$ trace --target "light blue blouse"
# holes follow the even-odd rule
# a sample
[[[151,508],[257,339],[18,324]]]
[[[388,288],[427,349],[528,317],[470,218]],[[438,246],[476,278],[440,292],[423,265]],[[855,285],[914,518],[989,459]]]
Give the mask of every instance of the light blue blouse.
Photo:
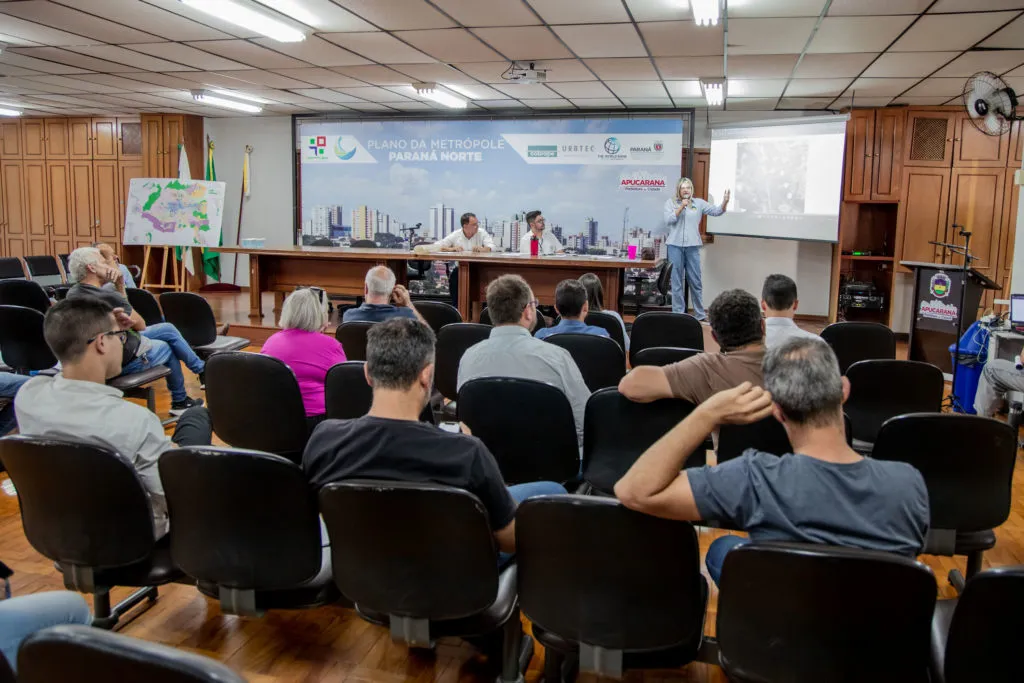
[[[719,206],[713,205],[699,198],[692,198],[690,206],[677,217],[674,213],[680,204],[673,196],[667,200],[664,207],[664,215],[665,229],[668,233],[667,244],[682,247],[701,246],[702,242],[699,232],[699,224],[703,215],[718,216],[724,214],[724,209]]]

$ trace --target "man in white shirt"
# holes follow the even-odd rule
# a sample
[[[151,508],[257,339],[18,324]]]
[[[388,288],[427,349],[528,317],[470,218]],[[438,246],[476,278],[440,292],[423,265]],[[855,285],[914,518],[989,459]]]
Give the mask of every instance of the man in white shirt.
[[[770,349],[780,345],[789,339],[801,337],[818,338],[817,336],[798,327],[795,322],[794,318],[798,305],[797,287],[795,281],[783,274],[772,274],[767,277],[763,285],[761,306],[765,317],[765,348]]]
[[[466,212],[460,217],[461,229],[437,241],[429,248],[433,251],[450,252],[470,252],[477,253],[494,251],[494,243],[490,234],[485,230],[479,229],[479,222],[475,214]],[[453,306],[458,306],[458,282],[459,272],[458,265],[454,264],[449,275],[449,286]]]
[[[539,210],[534,210],[527,213],[525,217],[530,230],[521,238],[519,252],[523,254],[531,254],[531,242],[535,239],[538,243],[538,255],[548,255],[565,253],[562,245],[553,233],[546,231],[546,223],[545,219]]]
[[[49,309],[44,320],[44,338],[62,365],[62,373],[54,377],[37,375],[21,387],[14,401],[21,434],[93,444],[115,450],[135,467],[149,496],[153,515],[154,531],[157,538],[165,534],[168,528],[166,503],[157,465],[160,454],[176,446],[210,445],[212,436],[212,425],[208,411],[202,407],[191,407],[180,416],[173,439],[167,437],[158,416],[141,406],[124,400],[122,392],[105,384],[106,380],[120,374],[124,340],[132,321],[123,309],[114,309],[101,300],[87,297],[60,301]]]

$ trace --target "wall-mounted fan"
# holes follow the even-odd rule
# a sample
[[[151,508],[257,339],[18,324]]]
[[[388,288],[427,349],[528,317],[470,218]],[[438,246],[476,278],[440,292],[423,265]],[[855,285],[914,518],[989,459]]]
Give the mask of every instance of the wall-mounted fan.
[[[992,136],[998,136],[1008,132],[1015,117],[1015,108],[1018,103],[1016,93],[998,76],[990,72],[979,72],[968,79],[963,92],[963,103],[973,125],[982,133]]]

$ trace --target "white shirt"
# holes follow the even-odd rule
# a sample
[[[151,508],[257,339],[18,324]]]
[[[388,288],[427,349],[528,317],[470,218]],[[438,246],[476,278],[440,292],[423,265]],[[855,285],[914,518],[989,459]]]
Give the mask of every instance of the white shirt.
[[[551,255],[563,250],[562,245],[552,232],[545,230],[541,236],[538,251],[539,255]],[[528,230],[525,235],[521,238],[519,252],[522,254],[531,254],[531,238],[534,236],[532,230]]]
[[[171,439],[166,435],[158,417],[147,409],[125,400],[121,391],[109,386],[86,381],[71,380],[59,375],[55,377],[36,376],[21,387],[14,401],[20,434],[83,442],[115,450],[134,466],[149,496],[153,515],[154,533],[158,539],[168,531],[167,507],[157,465],[160,454],[174,447]]]
[[[767,317],[765,320],[765,345],[768,350],[780,345],[792,338],[819,338],[819,337],[798,327],[793,319],[785,317]]]
[[[478,228],[472,238],[467,238],[463,230],[460,229],[450,234],[444,238],[433,243],[430,248],[434,251],[441,249],[454,247],[464,252],[471,252],[474,248],[483,247],[493,251],[495,246],[491,235],[481,228]]]

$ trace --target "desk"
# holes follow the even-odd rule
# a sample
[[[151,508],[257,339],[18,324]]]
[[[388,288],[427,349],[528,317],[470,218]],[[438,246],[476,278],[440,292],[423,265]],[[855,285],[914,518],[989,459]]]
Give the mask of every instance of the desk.
[[[543,304],[554,304],[554,289],[560,281],[592,272],[602,280],[606,308],[619,311],[624,269],[629,268],[654,268],[655,261],[576,255],[533,257],[501,252],[483,253],[448,253],[436,252],[424,255],[402,250],[303,246],[296,245],[281,247],[217,247],[210,250],[222,253],[243,254],[249,256],[250,282],[250,319],[262,320],[261,294],[265,291],[274,291],[278,309],[285,294],[300,286],[319,286],[330,294],[353,297],[363,295],[366,270],[376,265],[387,265],[396,275],[398,283],[407,284],[407,262],[425,260],[457,262],[459,266],[459,310],[465,321],[475,320],[484,304],[486,285],[498,276],[509,273],[519,274],[529,282],[536,298]]]
[[[1020,355],[1024,346],[1024,335],[1014,332],[1007,328],[1003,329],[995,329],[991,331],[989,342],[988,359],[1001,359],[1013,362],[1016,356]]]

